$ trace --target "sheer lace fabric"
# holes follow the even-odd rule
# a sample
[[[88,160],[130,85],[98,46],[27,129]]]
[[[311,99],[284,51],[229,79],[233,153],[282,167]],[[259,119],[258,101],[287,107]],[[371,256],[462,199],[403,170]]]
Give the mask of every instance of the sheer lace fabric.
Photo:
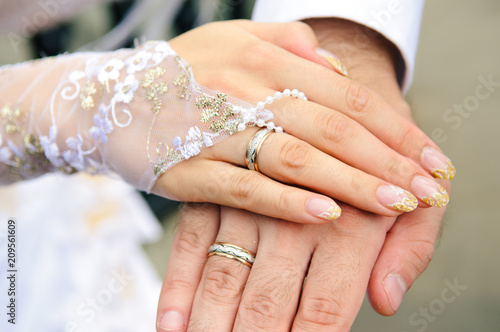
[[[50,171],[69,173],[83,171],[91,174],[116,173],[139,189],[150,191],[157,179],[171,167],[197,154],[202,150],[249,126],[269,121],[273,116],[270,111],[258,108],[239,100],[203,87],[194,80],[189,64],[177,55],[167,42],[148,42],[134,50],[126,49],[108,53],[78,53],[0,68],[0,183],[9,183],[22,179],[28,179]]]

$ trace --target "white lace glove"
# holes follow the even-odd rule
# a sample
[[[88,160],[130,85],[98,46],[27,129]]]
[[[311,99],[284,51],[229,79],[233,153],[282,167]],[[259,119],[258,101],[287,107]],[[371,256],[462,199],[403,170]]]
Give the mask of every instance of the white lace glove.
[[[166,42],[148,43],[135,50],[122,50],[111,53],[81,53],[4,68],[0,72],[1,137],[0,142],[0,179],[5,183],[55,170],[66,172],[116,173],[137,188],[182,201],[209,202],[235,207],[290,221],[315,223],[338,218],[341,210],[331,197],[374,213],[391,216],[416,209],[419,200],[423,206],[444,206],[448,201],[448,194],[415,160],[426,166],[429,171],[453,175],[451,162],[435,148],[435,144],[410,122],[394,114],[385,101],[357,83],[336,73],[325,59],[314,50],[319,45],[310,28],[301,23],[270,24],[235,21],[206,25],[170,40],[170,45],[191,63],[197,78],[202,84],[256,104],[255,106],[210,90],[195,82],[190,68]],[[245,169],[245,150],[249,142],[261,148],[258,156],[259,172]],[[277,134],[252,137],[256,130],[243,130],[254,125],[275,128],[271,118],[279,125],[283,125],[291,135]],[[289,91],[290,86],[307,92],[312,102],[296,90]],[[257,157],[256,147],[249,154],[251,160]],[[302,99],[280,98],[289,95]]]
[[[67,173],[82,171],[93,174],[116,173],[141,190],[150,191],[158,177],[171,167],[232,134],[256,123],[262,124],[272,118],[272,113],[223,94],[212,91],[195,82],[189,65],[174,52],[166,41],[148,43],[134,50],[126,49],[110,53],[80,53],[56,57],[3,68],[0,72],[1,127],[0,132],[0,179],[2,183],[31,178],[46,172],[57,170]]]

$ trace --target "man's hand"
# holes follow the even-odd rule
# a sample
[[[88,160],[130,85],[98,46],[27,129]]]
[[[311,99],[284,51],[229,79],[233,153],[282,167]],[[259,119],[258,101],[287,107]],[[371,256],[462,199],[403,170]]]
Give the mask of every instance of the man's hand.
[[[361,305],[373,265],[384,242],[385,235],[393,222],[393,218],[378,216],[357,210],[349,206],[342,206],[344,213],[338,222],[319,225],[303,225],[252,214],[248,212],[225,207],[220,208],[220,217],[216,206],[206,205],[188,205],[183,209],[171,253],[158,308],[158,331],[347,331],[352,324]],[[256,253],[255,263],[251,269],[237,261],[218,256],[207,257],[207,249],[213,242],[226,242],[234,244]]]
[[[395,224],[390,230],[378,259],[373,269],[369,284],[368,295],[373,308],[379,313],[385,315],[391,315],[396,312],[404,295],[398,288],[399,284],[407,290],[416,279],[427,267],[431,260],[439,233],[445,209],[418,209],[412,213],[400,216]],[[401,116],[413,122],[410,106],[405,101],[397,81],[395,70],[398,50],[391,43],[367,28],[348,21],[333,19],[313,19],[306,22],[312,27],[322,46],[339,57],[350,71],[353,79],[359,82],[379,95],[391,106],[396,116]],[[450,192],[450,181],[441,181],[441,185]],[[421,155],[413,155],[413,159],[419,163]],[[419,142],[407,142],[408,146]],[[402,282],[399,278],[394,276],[401,276]]]

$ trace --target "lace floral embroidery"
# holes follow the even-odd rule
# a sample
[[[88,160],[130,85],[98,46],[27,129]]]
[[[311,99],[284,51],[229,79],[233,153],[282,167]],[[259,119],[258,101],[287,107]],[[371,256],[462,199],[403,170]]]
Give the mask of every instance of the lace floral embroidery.
[[[148,132],[146,151],[156,179],[174,165],[198,154],[202,148],[212,146],[216,140],[243,130],[248,126],[255,125],[257,121],[266,122],[272,118],[272,114],[265,110],[258,110],[250,105],[236,106],[230,102],[227,95],[211,91],[195,83],[190,66],[171,49],[167,42],[151,42],[145,44],[131,56],[123,60],[117,58],[109,60],[101,66],[95,61],[88,61],[85,71],[75,71],[68,77],[76,90],[80,89],[80,80],[87,79],[81,93],[82,109],[92,109],[95,105],[95,98],[100,88],[89,83],[93,74],[106,92],[115,91],[108,104],[100,103],[98,113],[94,115],[93,125],[88,131],[94,142],[93,147],[87,150],[83,149],[84,143],[80,136],[65,140],[69,151],[62,154],[62,158],[73,167],[82,170],[102,170],[106,167],[96,167],[100,163],[91,157],[99,144],[106,144],[115,127],[129,127],[134,115],[122,106],[130,103],[135,99],[140,88],[144,89],[146,98],[154,115]],[[205,131],[196,125],[188,128],[184,141],[180,136],[175,136],[172,143],[162,141],[156,144],[156,157],[150,157],[151,135],[159,114],[164,111],[168,112],[168,105],[164,105],[163,97],[171,92],[165,79],[168,72],[175,69],[162,67],[162,64],[167,57],[173,57],[179,72],[171,82],[177,89],[176,94],[177,98],[189,101],[193,93],[197,95],[195,104],[200,113],[198,121],[208,124],[209,131]],[[119,103],[121,106],[121,112],[128,120],[120,123],[117,116]],[[60,96],[70,101],[73,96],[67,96],[69,90],[63,89]],[[55,153],[50,157],[54,160],[61,160],[54,148]],[[144,71],[142,80],[138,82],[136,75]],[[127,75],[123,79],[123,70]]]
[[[52,95],[49,103],[50,127],[41,131],[39,138],[33,134],[29,135],[22,130],[24,123],[19,122],[22,114],[14,108],[2,112],[2,119],[7,135],[20,134],[23,145],[0,136],[0,161],[14,168],[35,169],[33,160],[47,169],[55,169],[68,173],[83,171],[93,174],[115,172],[126,158],[116,158],[114,154],[126,155],[127,144],[147,144],[143,147],[145,156],[130,155],[142,163],[136,170],[143,173],[149,167],[149,174],[133,174],[127,180],[143,190],[150,190],[157,178],[171,167],[200,153],[203,148],[209,147],[230,135],[254,125],[271,125],[272,113],[262,107],[257,107],[202,86],[196,82],[190,66],[172,50],[167,42],[149,42],[134,50],[122,50],[112,53],[88,53],[63,56],[61,61],[76,59],[75,65],[81,65],[80,69],[72,71],[64,77]],[[114,152],[116,148],[124,150],[110,153],[107,149],[111,145]],[[46,61],[53,64],[56,59]],[[139,148],[134,146],[133,154]]]
[[[27,133],[24,130],[27,113],[19,107],[13,108],[9,106],[2,106],[0,113],[0,118],[6,134],[10,137],[5,138],[7,146],[3,146],[4,137],[0,134],[0,161],[9,167],[7,167],[7,172],[10,179],[18,180],[29,177],[37,172],[50,170],[51,166],[45,156],[44,151],[38,139],[33,134]],[[20,139],[22,142],[21,146],[13,142]]]
[[[141,86],[146,89],[146,96],[147,100],[152,101],[153,106],[152,109],[153,113],[156,115],[160,112],[162,104],[160,100],[160,96],[166,94],[168,90],[167,84],[163,82],[157,82],[157,80],[165,75],[166,71],[163,67],[156,67],[155,69],[149,70],[146,74]]]
[[[173,82],[173,83],[177,88],[178,86],[178,91],[177,96],[181,99],[189,99],[190,97],[189,90],[188,90],[191,79],[190,67],[189,65],[183,66],[182,59],[178,56],[176,56],[175,59],[178,65],[183,71],[183,72],[179,74]]]

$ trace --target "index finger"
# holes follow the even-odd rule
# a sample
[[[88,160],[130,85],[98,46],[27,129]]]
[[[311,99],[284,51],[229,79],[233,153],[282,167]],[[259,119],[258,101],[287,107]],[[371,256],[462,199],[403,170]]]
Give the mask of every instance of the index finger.
[[[166,273],[163,282],[158,305],[157,316],[157,331],[183,331],[187,328],[194,296],[200,282],[204,266],[207,259],[207,248],[214,242],[219,226],[219,206],[208,204],[186,204],[180,214],[177,232],[171,249]]]
[[[241,59],[249,70],[257,72],[265,71],[270,82],[270,88],[280,91],[292,87],[304,92],[310,100],[329,108],[340,112],[361,124],[383,142],[396,151],[418,163],[431,174],[438,178],[451,180],[455,175],[455,169],[451,162],[428,136],[414,124],[395,112],[389,103],[376,93],[362,84],[342,76],[322,64],[320,57],[314,52],[318,41],[310,35],[310,31],[298,25],[289,27],[300,32],[301,37],[294,40],[276,41],[274,37],[268,38],[263,31],[267,29],[264,23],[258,25],[239,22],[246,30],[262,39],[274,44],[270,45],[266,52],[267,59],[265,63],[252,54]],[[289,68],[294,70],[283,70],[283,63]],[[295,134],[290,128],[286,128],[290,133]],[[307,141],[306,137],[296,136]]]

